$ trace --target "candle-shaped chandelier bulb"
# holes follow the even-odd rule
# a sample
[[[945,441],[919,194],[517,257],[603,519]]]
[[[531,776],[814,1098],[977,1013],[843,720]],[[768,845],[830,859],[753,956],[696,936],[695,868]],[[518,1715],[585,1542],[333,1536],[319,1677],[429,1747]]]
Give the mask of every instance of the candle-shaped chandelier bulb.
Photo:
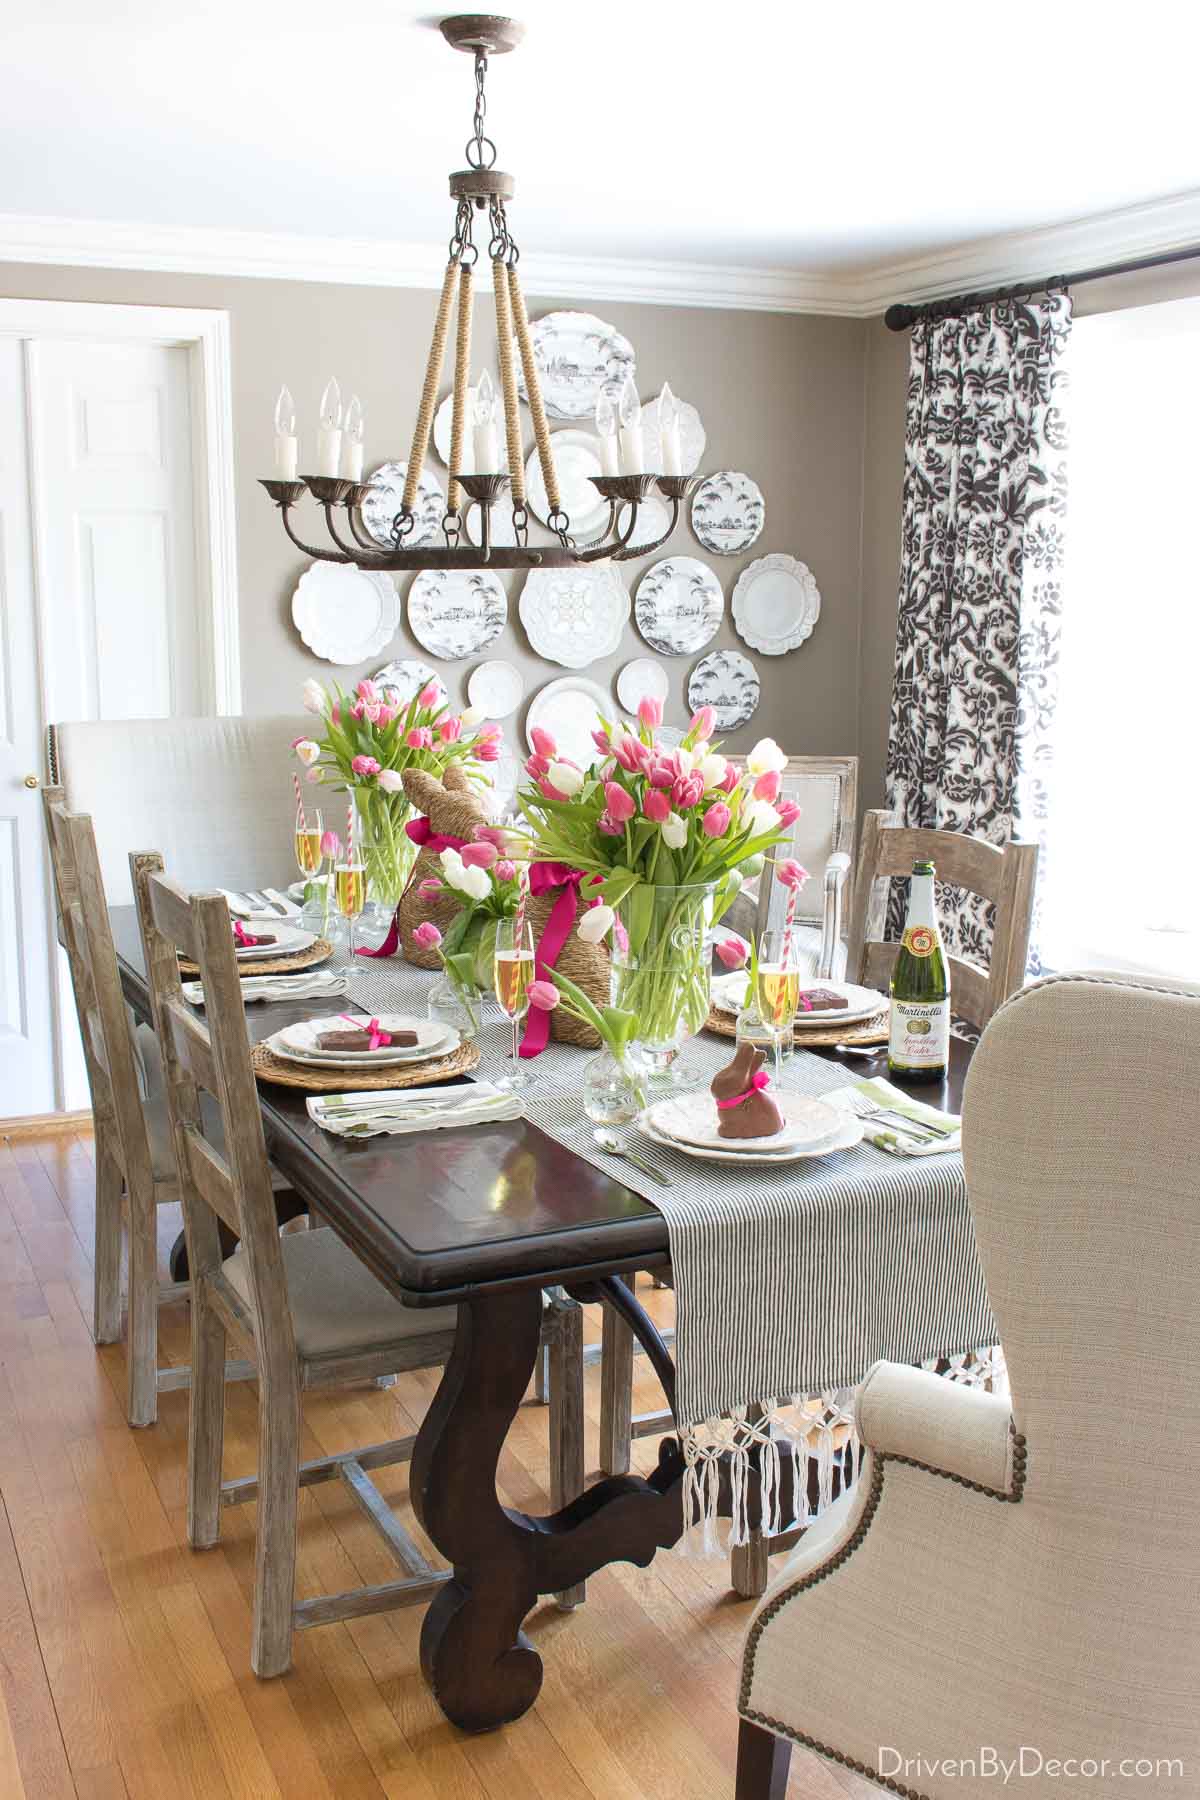
[[[365,418],[361,401],[356,393],[351,399],[346,412],[342,440],[340,473],[343,478],[360,484],[363,475]]]
[[[486,368],[481,374],[474,392],[473,415],[473,443],[475,472],[482,474],[501,474],[499,443],[496,428],[497,404],[496,389]]]
[[[595,424],[600,443],[602,471],[604,477],[616,477],[620,472],[617,434],[618,428],[617,415],[610,395],[602,390],[597,400],[595,410]]]
[[[295,432],[295,405],[289,389],[285,384],[280,390],[276,403],[274,417],[274,462],[276,478],[285,481],[297,480],[298,464],[298,443]]]
[[[664,383],[658,402],[659,437],[662,459],[662,474],[669,476],[678,476],[682,474],[682,459],[679,405],[668,383]]]
[[[330,378],[321,398],[318,440],[318,474],[325,477],[338,477],[340,464],[342,412],[341,391],[336,378]]]
[[[642,422],[642,410],[632,375],[626,375],[619,399],[621,473],[626,476],[645,473],[645,461]]]

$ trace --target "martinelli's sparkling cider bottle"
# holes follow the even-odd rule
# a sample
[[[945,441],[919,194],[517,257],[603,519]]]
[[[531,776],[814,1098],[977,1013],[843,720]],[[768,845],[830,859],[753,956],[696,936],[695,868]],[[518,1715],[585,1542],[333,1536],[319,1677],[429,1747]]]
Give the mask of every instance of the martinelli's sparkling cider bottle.
[[[935,867],[931,861],[916,861],[913,866],[909,903],[902,941],[890,982],[891,1008],[888,1071],[913,1080],[942,1081],[947,1072],[950,1012],[949,968],[936,918],[934,894]]]

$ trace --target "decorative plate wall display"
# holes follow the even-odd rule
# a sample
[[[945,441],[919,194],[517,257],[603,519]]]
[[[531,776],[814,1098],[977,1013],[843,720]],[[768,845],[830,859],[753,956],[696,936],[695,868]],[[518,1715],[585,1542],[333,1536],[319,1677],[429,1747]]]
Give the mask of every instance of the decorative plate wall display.
[[[701,462],[706,445],[706,431],[699,413],[694,405],[678,399],[682,474],[694,474]],[[654,472],[663,472],[662,449],[659,434],[657,395],[643,402],[642,425],[646,468]]]
[[[507,621],[507,596],[498,576],[491,570],[455,570],[451,571],[422,571],[416,576],[408,593],[408,618],[411,631],[421,645],[433,655],[450,661],[477,653],[501,635]]]
[[[596,435],[580,430],[566,430],[553,433],[550,441],[563,510],[570,516],[569,532],[578,541],[597,534],[605,524],[609,515],[609,506],[589,479],[602,473],[601,445]],[[535,517],[545,524],[550,510],[539,457],[535,447],[526,464],[526,489],[528,505]]]
[[[432,430],[432,439],[434,450],[447,469],[451,467],[453,390],[440,403],[435,414]],[[464,467],[458,471],[461,475],[475,473],[473,455],[474,442],[473,438],[474,404],[477,390],[474,385],[467,389],[465,412],[465,422]]]
[[[492,547],[516,547],[516,536],[510,499],[506,495],[492,507],[490,517],[490,543]],[[478,547],[482,542],[481,507],[472,503],[467,510],[466,521],[467,530],[473,543]]]
[[[716,730],[728,733],[747,723],[757,708],[760,698],[760,682],[758,674],[750,660],[735,650],[718,649],[704,656],[691,672],[688,683],[688,703],[693,712],[705,705],[713,706],[716,717]]]
[[[699,542],[714,554],[736,555],[749,548],[761,533],[765,520],[765,503],[757,484],[746,474],[736,471],[719,471],[704,479],[693,495],[691,507],[692,529]]]
[[[629,713],[636,714],[639,703],[645,696],[665,702],[670,684],[668,673],[661,663],[647,658],[638,658],[624,665],[617,676],[616,687],[618,700]]]
[[[400,509],[408,462],[389,462],[379,466],[369,478],[372,491],[365,499],[362,509],[363,522],[371,535],[385,548],[393,548],[392,523]],[[414,508],[416,523],[412,531],[404,540],[405,547],[416,547],[433,541],[441,530],[446,508],[446,497],[439,480],[426,468],[421,476]]]
[[[635,352],[628,340],[613,327],[589,313],[568,310],[549,313],[531,324],[530,334],[539,373],[545,409],[549,416],[566,422],[593,417],[599,393],[607,391],[615,401],[628,374],[636,376]],[[520,394],[527,399],[519,348],[513,340]]]
[[[540,656],[576,670],[617,651],[631,608],[630,597],[614,565],[598,563],[575,568],[534,569],[527,577],[519,602],[519,615],[533,649]]]
[[[472,671],[467,684],[468,702],[490,720],[498,720],[509,716],[517,709],[524,692],[524,682],[519,670],[513,664],[500,660],[492,660],[480,664]]]
[[[525,729],[528,746],[533,751],[532,731],[536,728],[546,729],[555,740],[559,753],[586,769],[598,756],[591,734],[603,718],[611,719],[614,711],[609,693],[598,684],[584,677],[575,675],[550,682],[540,689],[531,702],[526,715]]]
[[[740,574],[732,595],[732,615],[737,632],[749,646],[769,655],[780,655],[799,646],[810,636],[820,611],[820,594],[810,569],[802,562],[787,554],[773,553],[755,561]]]
[[[692,654],[708,643],[720,627],[724,611],[724,596],[718,577],[704,562],[690,557],[671,557],[654,564],[643,574],[636,593],[635,616],[638,630],[653,649],[664,655]]]
[[[439,690],[439,703],[447,698],[446,690],[440,676],[436,670],[419,659],[404,658],[388,663],[374,673],[371,679],[382,689],[387,689],[394,697],[392,704],[404,706],[432,680]]]
[[[651,495],[639,502],[635,532],[629,547],[634,552],[643,547],[648,548],[660,544],[670,528],[671,515],[668,506],[656,496]],[[617,530],[623,535],[629,523],[629,505],[624,505],[618,509]]]
[[[382,650],[393,638],[400,619],[400,600],[390,574],[381,570],[363,570],[351,564],[316,562],[302,575],[292,600],[292,618],[304,643],[318,656],[337,664],[359,664]]]

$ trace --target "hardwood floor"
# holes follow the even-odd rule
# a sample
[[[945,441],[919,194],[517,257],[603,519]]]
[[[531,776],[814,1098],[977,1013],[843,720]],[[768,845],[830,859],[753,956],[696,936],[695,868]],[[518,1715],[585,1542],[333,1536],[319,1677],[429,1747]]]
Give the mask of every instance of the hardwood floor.
[[[261,1683],[248,1668],[253,1508],[229,1510],[218,1549],[193,1554],[185,1542],[186,1392],[162,1394],[158,1427],[134,1433],[124,1424],[122,1347],[95,1350],[90,1335],[93,1170],[91,1138],[82,1133],[0,1140],[0,1800],[174,1800],[174,1796],[437,1800],[727,1800],[733,1793],[736,1676],[749,1605],[730,1595],[725,1563],[661,1554],[649,1570],[613,1566],[590,1582],[587,1605],[570,1615],[542,1606],[526,1627],[545,1655],[546,1683],[532,1713],[501,1733],[466,1739],[443,1719],[418,1674],[418,1613],[402,1612],[300,1634],[292,1673]],[[302,1494],[298,1582],[305,1593],[392,1579],[395,1571],[376,1534],[339,1483]],[[414,1431],[436,1388],[436,1374],[401,1376],[396,1386],[305,1397],[305,1457]],[[547,1412],[531,1402],[521,1409],[500,1467],[505,1499],[522,1508],[547,1510]],[[792,1800],[866,1800],[880,1790],[797,1750],[788,1792]],[[245,1382],[228,1390],[226,1473],[254,1472],[256,1392]],[[379,1488],[419,1541],[403,1467],[376,1472]],[[163,1313],[164,1357],[187,1361],[186,1307]],[[600,1371],[587,1373],[589,1463],[595,1469]],[[638,1358],[638,1411],[661,1404],[653,1378]],[[160,1214],[160,1256],[179,1228],[172,1210]],[[653,1466],[653,1445],[635,1446],[639,1466]]]

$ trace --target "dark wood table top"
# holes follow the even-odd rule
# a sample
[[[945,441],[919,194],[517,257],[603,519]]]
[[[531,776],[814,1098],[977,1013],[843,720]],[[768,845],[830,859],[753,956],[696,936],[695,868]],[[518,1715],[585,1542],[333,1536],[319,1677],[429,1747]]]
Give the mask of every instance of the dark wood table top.
[[[500,1122],[463,1131],[350,1141],[325,1133],[309,1119],[301,1091],[259,1083],[264,1129],[272,1159],[391,1289],[411,1304],[444,1304],[485,1288],[495,1291],[664,1264],[669,1242],[664,1219],[654,1206],[526,1121]],[[149,1019],[149,999],[135,909],[130,906],[111,910],[112,928],[126,997],[139,1018]],[[248,1005],[245,1019],[254,1042],[312,1011],[312,1000]],[[950,1078],[943,1088],[923,1087],[919,1097],[957,1110],[971,1048],[953,1039]],[[886,1062],[826,1054],[858,1078],[885,1072]]]

